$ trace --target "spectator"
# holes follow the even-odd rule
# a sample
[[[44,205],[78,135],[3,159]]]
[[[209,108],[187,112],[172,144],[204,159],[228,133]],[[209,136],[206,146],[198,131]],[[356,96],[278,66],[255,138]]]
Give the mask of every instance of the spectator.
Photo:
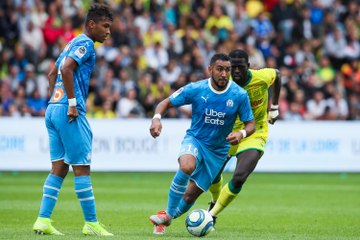
[[[135,89],[131,87],[127,92],[126,96],[120,98],[120,99],[117,104],[117,112],[116,110],[117,117],[122,118],[140,118],[145,116],[145,112],[139,101],[137,99],[137,94]]]
[[[18,69],[18,75],[17,77],[19,81],[23,81],[25,77],[25,69],[29,62],[25,55],[25,52],[23,46],[19,45],[17,45],[14,50],[14,55],[10,60],[10,66],[16,66]]]
[[[45,9],[45,3],[41,1],[37,1],[37,4],[35,4],[30,16],[31,22],[33,22],[35,28],[39,28],[41,29],[44,27],[45,23],[48,18],[48,15]]]
[[[284,113],[283,120],[290,121],[302,121],[303,119],[303,117],[300,112],[300,108],[299,104],[295,102],[291,102],[288,111]]]
[[[210,16],[207,20],[205,24],[205,28],[209,30],[213,28],[214,28],[216,29],[216,33],[220,40],[225,40],[228,36],[229,31],[231,31],[234,27],[230,17],[224,14],[224,11],[222,7],[219,3],[214,3],[213,6],[212,12]]]
[[[349,110],[348,105],[345,99],[343,98],[341,93],[337,91],[337,92],[334,93],[332,98],[328,99],[328,102],[329,110],[332,115],[334,120],[347,120],[349,116]]]
[[[342,83],[345,88],[347,94],[349,95],[352,93],[360,95],[360,63],[359,59],[353,59],[348,63],[346,63],[342,65],[341,70],[341,74],[343,81],[343,83]]]
[[[26,102],[29,107],[30,112],[31,116],[44,116],[47,104],[47,103],[46,99],[42,98],[40,95],[39,91],[35,88],[29,98],[27,98],[27,102]]]
[[[177,63],[176,59],[170,59],[170,60],[166,67],[160,70],[160,75],[162,79],[164,79],[165,82],[171,85],[172,85],[176,82],[179,77],[181,73],[181,70]]]
[[[355,1],[323,0],[296,0],[246,1],[242,0],[228,1],[193,0],[189,1],[136,1],[115,1],[110,4],[118,17],[113,24],[112,37],[102,45],[96,45],[98,59],[89,87],[89,107],[94,108],[93,115],[103,107],[109,95],[113,111],[120,98],[126,96],[128,89],[134,88],[139,95],[139,100],[149,117],[153,113],[152,104],[156,104],[161,95],[165,97],[174,89],[208,76],[206,60],[211,53],[218,52],[226,53],[235,48],[247,48],[251,53],[251,64],[253,68],[270,67],[281,69],[283,73],[283,84],[287,91],[286,101],[290,104],[296,102],[304,119],[308,119],[305,104],[312,100],[316,91],[321,91],[327,100],[334,98],[337,91],[343,93],[342,98],[348,103],[349,113],[347,119],[359,119],[358,97],[360,93],[359,67],[360,51],[358,28],[359,22],[359,4]],[[89,6],[89,1],[72,0],[56,1],[34,0],[36,1],[0,1],[0,82],[10,93],[5,95],[0,101],[2,115],[30,116],[30,109],[26,102],[18,100],[12,104],[12,98],[25,99],[20,93],[25,86],[29,95],[35,88],[39,91],[42,98],[48,98],[48,86],[46,73],[55,58],[71,38],[79,33],[85,19],[84,13]],[[177,110],[169,113],[172,117],[186,117],[190,113]],[[316,119],[332,119],[332,110],[329,105],[323,116]],[[34,67],[35,71],[25,71],[29,63]],[[174,60],[180,69],[171,71]],[[32,76],[26,80],[26,72]],[[107,75],[110,68],[113,76]],[[344,119],[339,115],[333,119]]]
[[[112,108],[113,104],[112,105],[112,100],[110,97],[103,102],[102,107],[98,110],[96,110],[93,117],[96,119],[112,119],[116,118],[116,114],[113,110]]]
[[[20,40],[24,48],[25,54],[26,59],[29,59],[29,63],[30,62],[37,67],[37,65],[40,61],[40,60],[44,58],[46,54],[46,46],[45,44],[43,35],[40,28],[36,27],[36,25],[30,20],[27,24],[27,28],[22,32]]]
[[[297,25],[295,22],[296,19],[299,19],[299,13],[295,10],[294,5],[290,3],[289,4],[287,0],[279,0],[277,4],[274,7],[272,11],[272,19],[273,25],[278,33],[283,34],[284,39],[286,43],[291,42],[292,40],[292,34],[294,26]]]
[[[335,69],[333,68],[329,59],[327,56],[322,56],[320,59],[320,64],[317,70],[316,69],[316,73],[321,81],[321,85],[323,85],[327,83],[328,82],[334,82],[336,74]]]
[[[347,44],[346,38],[345,37],[343,33],[343,28],[342,26],[338,24],[335,28],[333,32],[328,33],[325,37],[324,48],[324,53],[328,56],[330,60],[333,64],[335,69],[339,69],[343,62],[345,57],[345,48]]]
[[[169,59],[167,51],[164,49],[159,41],[158,41],[152,46],[150,46],[146,48],[145,53],[146,60],[149,67],[154,70],[159,71],[159,70],[167,65],[169,61]]]
[[[321,91],[318,91],[314,92],[313,98],[307,101],[307,103],[306,103],[309,115],[309,119],[312,120],[319,120],[323,119],[325,113],[328,107],[327,105],[327,101],[324,99],[324,95]]]

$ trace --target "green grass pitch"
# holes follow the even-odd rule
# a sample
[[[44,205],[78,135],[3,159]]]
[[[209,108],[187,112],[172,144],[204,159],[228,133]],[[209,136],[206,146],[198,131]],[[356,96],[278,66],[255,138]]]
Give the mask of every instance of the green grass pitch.
[[[219,215],[215,231],[204,238],[209,239],[311,239],[318,240],[341,239],[360,239],[360,173],[346,174],[334,173],[330,174],[270,173],[254,173],[249,179],[237,199]],[[97,206],[98,218],[115,236],[111,239],[138,239],[142,240],[151,239],[195,239],[186,230],[184,224],[185,215],[175,220],[164,236],[152,235],[153,228],[147,217],[166,207],[168,188],[174,173],[106,173],[94,172],[92,178]],[[52,217],[55,227],[67,235],[57,237],[35,235],[32,230],[32,226],[37,216],[42,192],[42,185],[48,173],[22,172],[12,173],[3,171],[0,175],[0,239],[89,239],[93,237],[84,237],[81,232],[83,221],[81,210],[73,189],[73,175],[71,171],[65,181]],[[210,193],[204,193],[195,204],[192,209],[199,208],[207,208],[207,203],[210,199]],[[225,182],[229,180],[231,175],[227,173],[224,178]]]

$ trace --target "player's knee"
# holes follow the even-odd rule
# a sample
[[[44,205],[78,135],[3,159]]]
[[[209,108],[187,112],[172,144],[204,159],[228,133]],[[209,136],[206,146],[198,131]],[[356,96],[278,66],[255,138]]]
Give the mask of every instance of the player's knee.
[[[58,165],[60,164],[53,164],[52,168],[50,172],[50,173],[60,177],[65,178],[69,170],[69,166],[66,164]]]
[[[184,172],[186,174],[191,175],[195,169],[195,164],[191,164],[191,163],[186,162],[181,164],[180,165],[180,170]]]

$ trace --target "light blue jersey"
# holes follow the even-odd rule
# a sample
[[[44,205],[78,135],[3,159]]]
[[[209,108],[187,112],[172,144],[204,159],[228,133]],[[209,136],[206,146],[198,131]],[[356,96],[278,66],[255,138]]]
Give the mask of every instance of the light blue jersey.
[[[63,104],[68,105],[68,100],[65,89],[63,83],[61,73],[60,71],[65,62],[68,57],[70,57],[75,60],[78,64],[78,66],[74,72],[73,76],[74,80],[74,89],[75,97],[77,101],[77,107],[79,114],[86,115],[86,100],[88,93],[89,83],[91,74],[95,65],[96,59],[95,51],[94,47],[94,43],[89,37],[84,34],[81,34],[69,42],[64,49],[58,58],[55,64],[58,69],[58,75],[52,96],[50,100],[49,99],[49,104]]]
[[[232,81],[229,82],[227,88],[222,91],[215,90],[211,85],[211,78],[188,84],[171,95],[170,100],[173,106],[177,107],[187,104],[192,104],[192,119],[190,128],[187,131],[181,146],[179,155],[190,154],[196,158],[196,168],[190,178],[204,191],[208,189],[214,179],[220,171],[226,159],[231,144],[225,139],[232,130],[237,116],[239,116],[242,122],[247,122],[253,120],[253,117],[247,92]]]
[[[86,34],[81,34],[68,43],[60,55],[55,64],[58,69],[58,74],[54,90],[45,114],[45,120],[49,136],[50,150],[50,157],[52,161],[64,160],[64,162],[70,165],[91,165],[92,143],[92,133],[91,128],[86,118],[86,101],[91,73],[95,65],[96,57],[94,47],[94,43]],[[62,76],[60,71],[66,60],[70,57],[75,60],[78,64],[73,73],[75,95],[77,102],[77,108],[79,115],[73,122],[69,123],[69,117],[67,116],[68,106],[68,100],[63,83]]]
[[[215,90],[211,85],[211,78],[193,83],[189,84],[175,92],[170,98],[171,103],[176,107],[187,104],[192,104],[192,116],[191,127],[187,130],[187,134],[194,137],[203,143],[209,148],[218,151],[223,154],[227,154],[230,143],[226,139],[227,135],[231,132],[237,116],[239,116],[242,122],[247,122],[253,119],[253,115],[250,106],[247,92],[237,85],[230,81],[226,89],[222,91]]]

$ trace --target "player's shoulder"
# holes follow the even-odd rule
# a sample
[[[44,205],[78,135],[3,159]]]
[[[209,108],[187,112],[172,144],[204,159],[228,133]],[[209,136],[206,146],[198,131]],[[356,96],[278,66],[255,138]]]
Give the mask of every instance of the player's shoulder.
[[[259,80],[270,80],[275,78],[276,76],[277,69],[273,68],[263,68],[261,69],[249,69],[252,76],[252,80],[254,81]]]
[[[231,81],[229,82],[230,86],[230,93],[235,95],[239,95],[240,93],[240,95],[247,94],[247,91],[243,88],[234,82],[235,81]]]
[[[260,69],[249,69],[252,75],[255,76],[261,76],[261,77],[265,76],[269,76],[276,75],[277,69],[273,68],[262,68]]]
[[[202,79],[195,82],[190,83],[193,84],[195,86],[205,86],[209,84],[209,78],[205,79]]]
[[[203,80],[199,80],[195,82],[190,82],[192,83],[187,84],[187,88],[194,89],[196,89],[207,88],[209,83],[208,79],[201,79]]]
[[[88,49],[89,48],[94,48],[94,43],[89,37],[84,34],[81,34],[75,37],[75,38],[71,40],[71,44],[75,46],[82,46]]]

